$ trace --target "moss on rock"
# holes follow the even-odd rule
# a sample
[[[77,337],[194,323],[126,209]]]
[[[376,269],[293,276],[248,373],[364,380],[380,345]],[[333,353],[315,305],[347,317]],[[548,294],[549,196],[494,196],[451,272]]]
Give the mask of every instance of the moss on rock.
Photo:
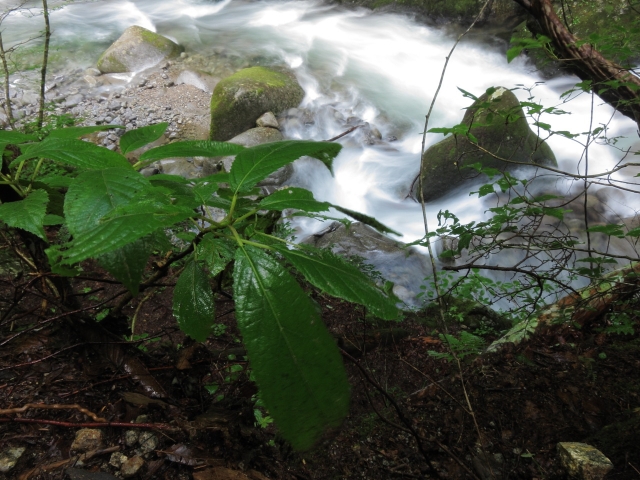
[[[211,103],[211,117],[210,136],[211,140],[225,141],[255,126],[256,120],[267,111],[271,111],[277,114],[289,108],[298,107],[304,96],[304,92],[291,72],[287,71],[280,71],[264,67],[253,67],[241,70],[219,82],[213,92]]]
[[[103,73],[119,73],[142,70],[151,67],[167,57],[175,57],[183,51],[182,47],[169,39],[139,26],[133,26],[126,29],[124,33],[102,54],[97,63],[97,68]]]
[[[478,145],[502,159],[548,165],[557,165],[553,151],[530,128],[517,98],[512,92],[503,87],[489,90],[475,101],[463,117],[462,124],[469,127],[469,133],[476,137]],[[452,135],[429,148],[424,154],[422,175],[423,193],[425,201],[434,200],[470,179],[478,177],[478,172],[471,168],[463,168],[479,162],[485,167],[495,168],[504,171],[511,169],[515,166],[482,151],[464,135]],[[419,182],[416,178],[412,190],[413,198],[419,198],[418,186]]]

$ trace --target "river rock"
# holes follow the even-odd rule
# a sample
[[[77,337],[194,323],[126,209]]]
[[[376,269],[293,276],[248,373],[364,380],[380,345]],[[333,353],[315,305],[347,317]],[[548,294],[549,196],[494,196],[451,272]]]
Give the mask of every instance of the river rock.
[[[227,142],[250,147],[257,145],[275,142],[283,140],[283,136],[279,130],[273,128],[263,127],[258,127],[245,131]],[[202,167],[202,175],[207,176],[216,173],[221,170],[229,172],[236,156],[225,156],[227,157],[210,158],[204,159]],[[282,185],[293,173],[293,168],[291,163],[281,168],[259,183],[260,186]]]
[[[9,448],[1,452],[0,453],[0,472],[4,473],[8,472],[13,469],[24,452],[26,448],[21,447],[17,448]]]
[[[182,70],[174,82],[176,85],[185,84],[193,86],[201,90],[211,94],[218,83],[219,79],[203,72],[188,70]]]
[[[518,99],[512,92],[503,87],[491,89],[477,99],[464,115],[462,124],[470,127],[470,133],[476,137],[479,146],[499,157],[513,161],[556,166],[557,162],[551,149],[530,128]],[[424,201],[433,201],[472,178],[482,178],[474,168],[463,168],[476,163],[503,171],[512,170],[516,165],[498,159],[480,150],[463,135],[452,135],[427,149],[423,156],[422,180]],[[411,194],[415,199],[419,199],[419,182],[417,177],[413,183]]]
[[[394,283],[393,293],[408,306],[413,308],[420,305],[417,295],[423,291],[420,287],[424,285],[426,278],[432,276],[425,257],[416,250],[402,243],[386,237],[367,225],[359,222],[352,223],[348,228],[340,222],[333,222],[326,229],[303,240],[303,242],[319,248],[330,248],[334,253],[346,257],[360,257],[364,264],[370,265],[375,270],[386,280]]]
[[[584,443],[572,442],[561,442],[557,444],[557,449],[561,463],[566,470],[569,476],[583,480],[601,480],[614,466],[607,457],[594,447]]]
[[[84,428],[77,431],[75,438],[70,448],[73,451],[86,452],[100,448],[102,444],[103,435],[101,430],[97,429]]]
[[[135,476],[144,464],[144,460],[139,456],[135,456],[130,458],[122,464],[120,471],[121,475],[125,478],[129,478]]]
[[[179,55],[183,48],[174,42],[163,36],[139,26],[135,25],[126,29],[122,36],[117,40],[102,54],[97,63],[98,70],[103,73],[112,73],[135,72],[154,66],[167,57],[174,57]]]
[[[298,106],[304,97],[304,92],[291,71],[285,70],[279,70],[263,67],[253,67],[241,70],[219,82],[214,89],[211,101],[211,117],[210,136],[211,140],[225,141],[253,127],[260,116],[269,111],[277,114],[286,109]]]

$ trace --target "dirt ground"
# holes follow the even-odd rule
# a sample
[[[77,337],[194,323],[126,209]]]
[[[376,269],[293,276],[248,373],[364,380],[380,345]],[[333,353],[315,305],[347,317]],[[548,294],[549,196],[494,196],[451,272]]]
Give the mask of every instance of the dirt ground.
[[[39,292],[44,279],[28,274],[4,275],[0,283],[0,410],[0,452],[24,447],[15,467],[4,475],[17,479],[105,479],[122,477],[119,454],[142,458],[142,467],[131,477],[143,479],[389,479],[396,478],[563,479],[555,444],[562,441],[586,442],[602,450],[615,465],[607,479],[640,479],[640,335],[607,335],[597,332],[604,320],[577,330],[563,326],[518,347],[507,347],[499,353],[465,357],[461,365],[429,355],[428,350],[446,352],[437,334],[418,314],[393,325],[369,320],[362,309],[312,292],[323,311],[323,318],[341,345],[352,388],[351,412],[341,428],[327,434],[311,452],[294,452],[277,436],[277,431],[256,402],[256,389],[250,379],[234,317],[231,290],[217,296],[218,336],[201,345],[191,342],[180,333],[170,310],[174,278],[168,277],[122,310],[121,321],[80,326]],[[104,275],[96,265],[89,264],[73,288],[82,307],[106,303],[92,312],[114,304],[119,285],[90,280]],[[71,449],[75,437],[82,426],[101,430],[102,441],[87,454]],[[123,341],[135,316],[135,334],[148,334],[131,344]],[[103,428],[97,416],[111,423]],[[59,406],[55,409],[40,408],[42,404]]]

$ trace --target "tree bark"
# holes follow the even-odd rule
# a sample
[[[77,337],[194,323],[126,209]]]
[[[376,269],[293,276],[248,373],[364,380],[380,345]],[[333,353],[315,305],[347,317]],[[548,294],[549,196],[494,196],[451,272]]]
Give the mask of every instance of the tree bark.
[[[537,22],[540,29],[540,33],[550,38],[556,54],[561,61],[567,62],[569,69],[582,80],[590,80],[594,92],[606,102],[626,116],[634,120],[640,128],[640,79],[628,70],[605,57],[588,43],[579,46],[579,39],[571,33],[556,13],[550,0],[513,0],[524,8]],[[614,86],[605,82],[616,81],[620,83]]]

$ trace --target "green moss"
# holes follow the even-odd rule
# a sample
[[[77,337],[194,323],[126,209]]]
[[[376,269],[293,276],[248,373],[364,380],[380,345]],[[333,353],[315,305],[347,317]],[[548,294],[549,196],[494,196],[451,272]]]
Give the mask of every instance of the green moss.
[[[140,27],[133,27],[139,31],[140,36],[144,42],[149,44],[161,51],[161,52],[166,53],[170,56],[178,55],[178,54],[185,49],[181,46],[161,35]]]
[[[210,138],[214,140],[225,141],[255,126],[255,122],[259,116],[268,111],[272,111],[276,114],[288,108],[296,107],[302,100],[304,93],[291,72],[285,72],[263,67],[253,67],[241,70],[219,82],[215,88],[211,100],[211,117]]]

